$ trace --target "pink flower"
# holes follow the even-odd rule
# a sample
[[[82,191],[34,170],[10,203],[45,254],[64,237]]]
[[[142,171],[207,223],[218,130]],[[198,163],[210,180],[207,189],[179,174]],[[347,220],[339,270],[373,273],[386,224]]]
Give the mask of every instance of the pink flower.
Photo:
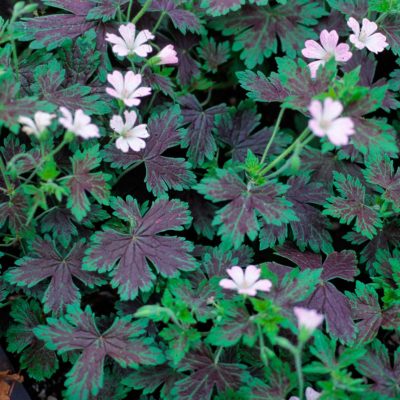
[[[38,137],[46,130],[48,126],[50,126],[51,122],[56,116],[55,114],[51,114],[39,111],[34,114],[33,121],[31,118],[24,116],[20,116],[18,120],[19,123],[23,124],[22,131],[29,135],[33,134]]]
[[[347,24],[353,31],[355,33],[350,35],[350,42],[354,44],[358,49],[362,49],[366,47],[370,51],[376,53],[382,52],[389,44],[386,42],[386,38],[383,34],[379,33],[373,33],[377,31],[378,27],[376,23],[369,21],[366,17],[362,21],[362,26],[360,31],[360,25],[357,20],[352,17],[348,20]]]
[[[317,400],[321,397],[322,393],[316,391],[310,387],[307,387],[305,392],[306,400]],[[288,399],[291,400],[299,400],[299,397],[295,396],[292,396]]]
[[[110,95],[116,98],[123,100],[128,107],[140,105],[141,100],[138,98],[152,94],[151,93],[151,87],[139,87],[142,81],[142,76],[139,74],[135,74],[131,71],[129,71],[123,76],[121,72],[117,71],[112,72],[114,73],[107,75],[107,80],[115,88],[106,88],[106,92]]]
[[[99,130],[97,126],[91,123],[91,118],[85,114],[81,109],[76,110],[74,117],[69,110],[64,107],[60,107],[60,112],[64,115],[59,120],[60,124],[64,126],[67,130],[82,138],[87,139],[96,137],[100,137]]]
[[[150,136],[147,130],[147,124],[141,124],[135,127],[134,126],[138,117],[134,111],[124,111],[125,120],[125,124],[122,117],[118,115],[114,115],[110,122],[111,128],[121,136],[116,140],[116,147],[125,153],[129,151],[129,147],[134,151],[139,151],[145,147],[146,143],[143,139],[147,138]]]
[[[159,65],[174,64],[178,63],[177,53],[174,49],[173,45],[172,44],[166,46],[154,57],[159,58],[159,61],[155,64]]]
[[[311,72],[311,76],[315,79],[318,68],[332,58],[339,62],[343,62],[347,61],[352,57],[352,53],[349,51],[349,47],[347,44],[343,43],[338,44],[339,38],[338,33],[334,30],[331,31],[323,30],[320,35],[320,41],[322,46],[317,42],[313,40],[307,40],[305,43],[305,48],[301,51],[304,57],[318,60],[308,64]]]
[[[323,103],[317,100],[312,101],[309,107],[309,111],[312,117],[309,121],[308,126],[315,135],[320,137],[327,136],[330,141],[335,145],[347,145],[349,141],[349,136],[354,134],[354,124],[350,117],[339,117],[343,110],[343,107],[341,103],[330,98],[326,98]]]
[[[140,31],[135,39],[135,34],[136,28],[131,22],[126,25],[121,25],[119,29],[120,37],[114,34],[107,33],[105,40],[113,44],[112,48],[113,52],[122,57],[124,56],[136,54],[141,57],[146,57],[148,53],[152,52],[152,47],[145,43],[149,40],[154,39],[154,35],[152,35],[150,31],[146,30]]]
[[[304,328],[311,332],[312,332],[322,323],[324,319],[323,315],[318,313],[316,310],[308,309],[301,307],[294,307],[294,312],[297,318],[299,329]]]
[[[270,281],[266,279],[258,280],[262,271],[253,265],[248,265],[244,273],[242,268],[238,266],[234,266],[227,270],[228,275],[233,279],[222,279],[219,284],[219,285],[225,289],[237,290],[241,294],[246,294],[250,296],[255,296],[257,291],[257,290],[264,291],[269,291],[272,285]]]

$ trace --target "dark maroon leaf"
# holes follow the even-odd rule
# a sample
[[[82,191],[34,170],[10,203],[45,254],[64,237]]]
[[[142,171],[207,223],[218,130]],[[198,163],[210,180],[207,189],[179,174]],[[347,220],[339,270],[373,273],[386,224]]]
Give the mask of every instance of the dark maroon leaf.
[[[87,16],[87,20],[96,19],[103,20],[101,21],[105,22],[115,17],[119,8],[122,9],[130,0],[104,0],[100,1],[96,0],[89,0],[95,5],[89,12]]]
[[[180,144],[180,139],[181,131],[178,127],[180,119],[180,111],[178,106],[174,106],[168,110],[152,116],[148,123],[148,130],[151,136],[146,141],[146,148],[137,153],[131,150],[127,153],[123,153],[114,146],[107,147],[105,151],[105,160],[112,163],[112,167],[127,168],[136,163],[144,162],[146,169],[146,181],[148,190],[153,192],[157,196],[165,192],[169,189],[181,190],[192,186],[195,181],[195,176],[190,170],[190,165],[182,158],[167,157],[162,154],[170,148]]]
[[[71,210],[72,214],[80,221],[85,217],[90,209],[90,202],[87,193],[89,193],[101,204],[107,205],[109,197],[109,187],[107,182],[112,176],[103,172],[92,172],[93,169],[99,167],[101,160],[99,153],[99,145],[97,144],[84,151],[76,151],[71,158],[73,172],[66,180],[66,185],[70,192],[67,205]]]
[[[376,340],[370,345],[369,352],[356,363],[356,367],[359,372],[370,379],[374,382],[373,390],[381,394],[396,398],[400,395],[400,348],[395,351],[393,365],[391,362],[388,349],[380,341]]]
[[[172,0],[152,0],[150,11],[156,11],[161,12],[165,14],[169,17],[173,24],[175,28],[179,30],[182,34],[186,34],[187,31],[194,33],[199,33],[201,29],[201,25],[200,21],[196,15],[189,11],[178,6],[185,3],[182,1],[176,2]]]
[[[260,229],[260,220],[264,221],[268,224],[279,226],[297,219],[291,207],[292,204],[282,195],[287,191],[287,186],[274,181],[270,181],[264,185],[258,186],[251,183],[246,184],[242,180],[236,173],[231,170],[218,169],[216,172],[217,177],[206,177],[195,188],[208,199],[215,202],[230,202],[218,211],[213,223],[220,226],[218,232],[222,237],[224,243],[229,247],[239,248],[243,242],[246,235],[252,240],[257,237]]]
[[[353,318],[356,322],[357,330],[357,342],[365,343],[373,340],[376,336],[381,326],[385,325],[385,327],[391,326],[396,328],[400,323],[400,306],[395,306],[383,311],[380,306],[378,294],[372,286],[366,285],[357,280],[356,285],[355,294],[347,292],[346,295],[350,300]]]
[[[383,33],[386,37],[387,42],[388,42],[393,53],[398,56],[400,55],[400,20],[399,15],[396,13],[391,14],[387,13],[379,24],[379,31]]]
[[[292,261],[302,269],[310,269],[322,268],[321,281],[315,290],[311,295],[304,303],[305,306],[323,313],[326,317],[328,330],[335,336],[346,342],[353,341],[356,331],[352,317],[350,301],[329,281],[336,278],[348,281],[353,281],[354,277],[357,273],[356,261],[356,256],[353,251],[347,250],[332,253],[327,256],[323,263],[320,255],[308,252],[302,253],[292,247],[284,246],[277,251],[279,255]]]
[[[217,115],[226,112],[226,107],[224,103],[204,110],[202,106],[194,95],[187,95],[179,98],[182,109],[181,111],[183,116],[183,124],[187,126],[187,129],[183,137],[183,144],[188,147],[188,152],[189,160],[196,166],[203,163],[205,159],[211,160],[213,157],[217,148],[215,140],[212,134],[215,118]]]
[[[226,112],[216,116],[215,131],[221,141],[231,147],[232,160],[243,162],[249,149],[255,154],[259,156],[263,154],[266,145],[272,134],[272,128],[263,128],[254,133],[260,124],[261,115],[257,114],[255,105],[252,101],[248,100],[240,103],[237,109],[232,107]],[[285,135],[280,135],[274,141],[269,151],[270,156],[282,153],[282,146],[287,144]]]
[[[378,186],[383,189],[382,197],[393,204],[396,209],[400,209],[400,172],[398,169],[394,173],[393,161],[385,154],[383,158],[367,162],[367,168],[364,173],[367,181],[372,184]]]
[[[339,11],[347,16],[352,16],[358,20],[360,20],[367,15],[368,9],[368,0],[328,0],[329,5],[334,9]]]
[[[216,43],[214,38],[203,37],[203,38],[197,51],[199,55],[204,61],[204,65],[202,65],[202,68],[207,71],[215,73],[218,71],[218,67],[223,64],[229,59],[230,55],[230,47],[229,42],[225,41],[225,42]]]
[[[5,197],[7,197],[0,204],[0,227],[4,226],[7,222],[9,229],[13,232],[17,232],[23,229],[27,221],[28,204],[27,200],[25,196],[18,192],[15,192]]]
[[[174,230],[182,230],[182,225],[189,223],[190,219],[187,205],[177,200],[158,199],[145,214],[132,197],[128,196],[125,202],[122,198],[111,198],[111,207],[115,210],[114,214],[121,220],[129,222],[131,227],[129,234],[124,230],[118,230],[107,228],[95,234],[92,239],[92,245],[84,260],[84,269],[102,272],[111,271],[111,285],[118,290],[122,300],[134,299],[138,295],[138,290],[147,291],[152,287],[155,276],[150,267],[151,264],[164,277],[176,276],[179,270],[190,270],[196,268],[196,262],[190,254],[193,245],[180,237],[160,235],[163,231]]]
[[[81,242],[76,243],[69,252],[63,250],[59,252],[50,241],[37,238],[31,247],[30,255],[17,260],[17,267],[9,269],[5,275],[6,280],[15,285],[31,287],[35,286],[41,282],[50,279],[42,300],[44,304],[45,312],[62,313],[66,305],[80,302],[81,293],[75,284],[73,278],[79,281],[89,287],[102,284],[103,280],[96,274],[82,270],[82,261],[86,246]]]
[[[104,382],[104,364],[106,357],[110,357],[122,367],[132,367],[136,368],[140,365],[153,365],[162,363],[164,359],[160,350],[155,345],[151,338],[137,337],[144,333],[146,322],[140,321],[130,322],[129,318],[116,318],[110,327],[105,330],[100,330],[96,322],[95,316],[88,305],[83,312],[77,305],[68,307],[66,316],[59,319],[48,318],[47,325],[41,325],[34,329],[35,335],[46,342],[49,348],[56,350],[61,354],[72,351],[81,353],[75,362],[71,370],[66,374],[67,378],[65,383],[67,390],[67,398],[74,399],[87,399],[89,394],[97,395]]]
[[[169,96],[173,98],[175,97],[174,90],[174,84],[169,76],[164,76],[159,73],[157,73],[148,68],[146,68],[143,73],[143,86],[150,86],[154,90],[159,90],[164,94]]]
[[[181,400],[195,400],[199,399],[206,400],[211,400],[213,394],[215,389],[219,394],[230,388],[238,389],[243,381],[244,382],[249,378],[249,374],[245,370],[245,365],[234,363],[226,363],[221,360],[217,363],[214,362],[214,357],[210,350],[205,347],[189,354],[183,361],[180,370],[185,371],[191,371],[190,375],[183,379],[177,382],[173,390],[173,394]]]

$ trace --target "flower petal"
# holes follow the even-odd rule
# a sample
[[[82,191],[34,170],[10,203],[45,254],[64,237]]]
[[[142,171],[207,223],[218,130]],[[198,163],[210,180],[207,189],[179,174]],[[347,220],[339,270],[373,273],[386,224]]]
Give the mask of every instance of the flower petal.
[[[372,21],[370,21],[366,18],[363,18],[362,23],[361,33],[365,33],[366,36],[370,36],[372,34],[377,31],[378,27],[376,23]]]
[[[231,268],[226,270],[228,274],[239,287],[243,282],[244,280],[244,273],[242,268],[238,266],[234,266]]]
[[[316,59],[322,59],[325,57],[326,53],[325,49],[317,42],[313,40],[307,40],[305,43],[305,47],[302,51],[303,56],[307,58]]]
[[[322,120],[327,121],[331,121],[338,117],[342,112],[343,111],[343,107],[340,101],[336,101],[330,98],[327,98],[324,100]]]
[[[247,265],[244,275],[245,282],[247,283],[248,287],[249,286],[253,285],[259,278],[261,273],[261,270],[255,266],[253,265],[249,265],[248,267]]]
[[[120,133],[124,130],[124,123],[122,117],[118,115],[114,115],[110,121],[110,126],[115,132]]]
[[[329,32],[327,30],[323,30],[320,35],[320,40],[323,47],[328,53],[330,53],[334,54],[336,47],[338,43],[339,39],[338,33],[334,30],[333,30]]]
[[[227,279],[222,279],[219,283],[219,285],[225,289],[237,289],[237,286],[233,280]]]
[[[347,145],[349,141],[349,137],[355,133],[354,128],[354,124],[350,117],[343,117],[337,119],[333,121],[330,127],[328,128],[326,133],[329,139],[333,144],[338,146],[341,145]]]
[[[342,62],[346,62],[347,61],[352,57],[352,52],[351,54],[349,45],[345,44],[346,43],[342,43],[338,45],[334,51],[336,61]]]
[[[253,288],[256,290],[269,292],[272,286],[272,282],[270,280],[266,279],[264,279],[257,281],[253,286]]]
[[[352,17],[351,16],[347,22],[347,25],[353,30],[354,34],[358,36],[360,33],[360,25],[356,19]]]
[[[366,46],[368,50],[374,53],[378,53],[383,51],[389,44],[386,41],[386,36],[380,33],[375,33],[367,38],[366,41]]]

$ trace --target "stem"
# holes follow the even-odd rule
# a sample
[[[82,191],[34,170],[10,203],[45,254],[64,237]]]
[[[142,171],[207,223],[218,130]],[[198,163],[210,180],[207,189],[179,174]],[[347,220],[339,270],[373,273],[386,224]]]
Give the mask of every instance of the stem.
[[[166,14],[166,13],[164,10],[160,15],[153,29],[152,33],[155,34],[155,33],[158,29],[161,24],[162,21]]]
[[[298,380],[299,390],[298,396],[300,400],[303,400],[304,386],[304,380],[302,368],[302,362],[301,358],[302,346],[300,343],[297,349],[297,350],[294,354],[295,363],[297,375]]]
[[[130,172],[144,162],[142,161],[141,161],[137,163],[132,165],[132,166],[128,168],[123,172],[119,175],[114,183],[114,185],[118,183],[126,174]]]
[[[12,191],[12,186],[10,182],[6,173],[6,167],[3,160],[2,156],[0,154],[0,168],[4,181],[5,184],[8,192],[11,193]]]
[[[269,171],[295,149],[299,143],[301,143],[303,139],[307,136],[309,132],[309,128],[306,128],[292,144],[282,153],[268,165],[261,171],[261,174],[265,174]]]
[[[211,87],[209,90],[206,98],[201,104],[202,107],[206,106],[209,102],[210,101],[213,89]]]
[[[264,348],[265,350],[265,345],[263,333],[261,328],[260,324],[257,323],[257,327],[259,338],[260,353],[260,357],[262,361],[267,368],[268,364],[268,360],[265,353]]]
[[[141,9],[136,16],[132,19],[132,23],[135,24],[139,21],[139,20],[145,13],[150,6],[152,2],[152,0],[146,0],[146,1]]]
[[[214,360],[214,364],[216,365],[218,364],[221,353],[222,353],[223,348],[222,346],[217,350]]]
[[[285,111],[285,109],[283,106],[280,110],[273,132],[267,144],[261,159],[261,164],[264,163],[267,156],[269,150],[272,144],[279,129],[279,127]]]
[[[130,17],[133,1],[134,0],[129,0],[129,3],[127,12],[127,16],[126,21],[128,22],[130,21]]]

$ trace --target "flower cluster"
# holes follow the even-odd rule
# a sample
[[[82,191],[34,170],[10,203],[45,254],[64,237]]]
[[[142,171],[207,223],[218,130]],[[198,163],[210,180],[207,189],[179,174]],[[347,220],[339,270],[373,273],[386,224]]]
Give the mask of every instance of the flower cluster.
[[[326,98],[323,103],[314,99],[309,106],[309,111],[312,117],[308,125],[311,131],[317,136],[322,137],[327,136],[331,143],[335,145],[347,145],[349,142],[349,137],[355,133],[353,121],[348,117],[340,117],[343,110],[343,106],[340,101],[336,101],[330,98]],[[316,78],[318,69],[326,64],[330,59],[334,59],[338,62],[347,62],[352,56],[349,45],[345,43],[339,43],[339,35],[335,30],[329,31],[323,30],[320,35],[320,40],[321,44],[313,40],[306,40],[305,47],[302,51],[303,56],[307,58],[317,60],[308,64],[312,78]],[[346,22],[353,31],[349,38],[350,42],[359,50],[366,48],[370,51],[376,53],[382,52],[388,45],[386,38],[382,33],[376,33],[378,27],[376,23],[364,18],[361,27],[357,20],[352,17]]]
[[[106,33],[106,40],[113,45],[112,50],[118,57],[128,57],[134,66],[133,57],[146,58],[153,49],[148,42],[154,39],[154,35],[148,30],[141,31],[136,34],[135,24],[129,23],[119,27],[120,36],[110,33]],[[151,94],[151,87],[142,86],[142,73],[136,73],[131,70],[123,74],[116,70],[107,75],[107,80],[111,86],[106,88],[107,94],[119,100],[121,104],[127,107],[139,106],[142,98]],[[139,151],[147,146],[144,140],[149,137],[146,124],[135,125],[139,115],[133,111],[124,111],[125,120],[119,115],[113,115],[110,121],[110,127],[118,136],[115,143],[116,147],[124,152],[132,151]],[[74,116],[66,107],[60,107],[59,111],[63,115],[58,120],[60,124],[70,132],[84,139],[100,137],[99,128],[91,122],[91,118],[80,109],[75,110]],[[19,116],[19,122],[23,125],[22,130],[29,135],[33,135],[40,138],[57,115],[39,111],[34,114],[33,119],[26,116]],[[177,53],[172,45],[167,45],[153,57],[149,59],[142,69],[149,65],[166,65],[178,63]]]

